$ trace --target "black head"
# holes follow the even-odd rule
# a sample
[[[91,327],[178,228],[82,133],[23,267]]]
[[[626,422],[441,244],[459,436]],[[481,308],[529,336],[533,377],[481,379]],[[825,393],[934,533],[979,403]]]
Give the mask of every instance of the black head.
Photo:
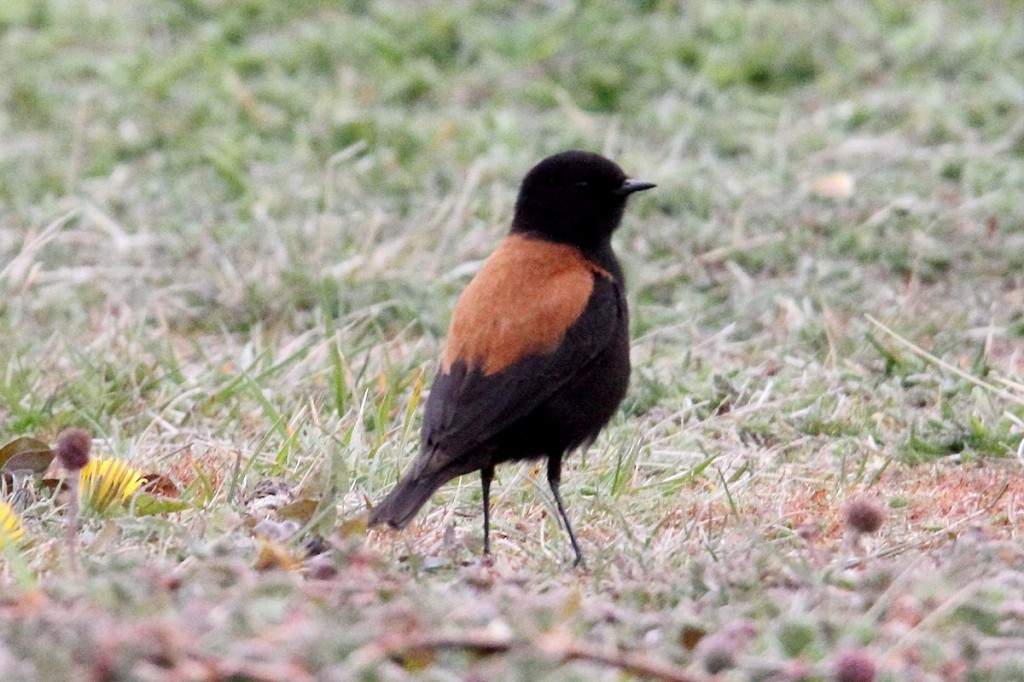
[[[560,153],[546,158],[529,171],[522,183],[516,204],[512,232],[531,232],[551,240],[575,245],[585,249],[597,248],[606,243],[621,221],[626,201],[631,193],[655,187],[653,183],[629,179],[617,164],[597,154],[575,150]]]

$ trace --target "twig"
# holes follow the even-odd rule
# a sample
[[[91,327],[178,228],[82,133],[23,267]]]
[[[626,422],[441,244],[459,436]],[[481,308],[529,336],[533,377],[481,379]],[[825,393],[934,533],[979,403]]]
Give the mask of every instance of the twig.
[[[1006,386],[1011,388],[1018,392],[1024,394],[1024,383],[1023,383],[1006,378],[997,376],[995,379]]]
[[[255,682],[313,682],[316,678],[310,673],[296,664],[288,662],[284,663],[276,663],[230,659],[222,661],[209,659],[204,662],[211,668],[216,680],[228,680],[241,678]]]
[[[13,288],[23,284],[39,251],[48,243],[57,237],[61,229],[73,218],[80,214],[80,208],[74,208],[50,223],[37,234],[26,237],[21,249],[0,271],[0,281],[7,279]]]
[[[865,314],[866,319],[904,346],[908,348],[914,353],[942,369],[995,394],[1004,399],[1015,403],[1024,407],[1024,396],[1018,396],[974,376],[932,354],[900,335],[884,324],[869,314]]]
[[[315,676],[297,664],[290,662],[279,663],[241,660],[235,658],[219,659],[204,655],[192,655],[175,661],[172,667],[161,666],[149,661],[141,661],[133,671],[138,677],[155,682],[179,682],[191,680],[202,680],[210,682],[223,682],[235,679],[244,679],[253,682],[315,682]]]
[[[78,472],[73,472],[68,481],[70,496],[68,504],[66,518],[66,539],[69,565],[74,577],[80,578],[82,572],[77,550],[78,542],[79,491],[79,479]]]
[[[368,665],[383,659],[401,657],[417,651],[432,651],[458,649],[463,649],[482,654],[507,653],[516,643],[510,635],[497,635],[485,632],[470,632],[454,635],[387,635],[356,650],[351,656],[357,665]]]
[[[366,665],[383,659],[400,657],[416,652],[461,649],[485,655],[502,654],[517,649],[535,649],[562,662],[580,660],[609,666],[634,675],[669,682],[705,682],[706,678],[689,673],[685,669],[670,662],[635,653],[609,650],[579,641],[563,631],[550,632],[534,641],[514,638],[510,635],[478,631],[458,634],[424,635],[420,634],[387,636],[357,650],[352,656],[359,664]]]
[[[780,240],[778,234],[765,234],[763,235],[750,236],[741,242],[729,244],[706,251],[690,259],[702,265],[713,264],[723,261],[734,254],[751,250],[772,242]]]
[[[968,598],[979,590],[979,586],[975,580],[970,581],[938,605],[929,613],[900,636],[898,640],[894,643],[879,657],[879,661],[889,661],[899,652],[915,637],[920,633],[954,611]]]
[[[681,667],[667,661],[629,652],[609,651],[575,640],[564,654],[564,660],[581,660],[606,665],[638,676],[670,682],[701,682],[706,678],[694,676]]]

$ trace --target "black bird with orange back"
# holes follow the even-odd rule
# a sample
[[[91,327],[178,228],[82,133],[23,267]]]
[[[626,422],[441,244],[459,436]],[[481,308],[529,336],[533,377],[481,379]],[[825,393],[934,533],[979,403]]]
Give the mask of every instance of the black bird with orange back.
[[[568,451],[593,440],[615,412],[625,394],[630,373],[627,305],[621,268],[611,247],[611,235],[619,225],[629,195],[656,185],[628,178],[618,165],[598,154],[571,150],[544,159],[527,174],[520,189],[510,233],[458,299],[438,372],[426,404],[420,453],[394,489],[370,511],[369,525],[384,524],[404,529],[434,491],[454,477],[480,470],[483,490],[484,554],[489,554],[489,494],[495,466],[506,461],[547,458],[547,478],[579,564],[584,559],[559,491],[562,458]]]

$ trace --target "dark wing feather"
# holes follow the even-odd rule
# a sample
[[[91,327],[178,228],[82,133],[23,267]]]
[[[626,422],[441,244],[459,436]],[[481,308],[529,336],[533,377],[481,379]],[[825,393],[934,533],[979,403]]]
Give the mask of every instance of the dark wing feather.
[[[439,371],[427,402],[422,433],[422,451],[414,466],[417,475],[444,469],[449,478],[480,468],[481,464],[468,455],[505,429],[527,416],[560,389],[584,372],[588,366],[616,337],[621,325],[628,324],[623,290],[616,282],[596,274],[594,288],[582,314],[566,331],[564,339],[552,354],[527,356],[496,373],[487,375],[460,362],[453,363],[449,372]]]

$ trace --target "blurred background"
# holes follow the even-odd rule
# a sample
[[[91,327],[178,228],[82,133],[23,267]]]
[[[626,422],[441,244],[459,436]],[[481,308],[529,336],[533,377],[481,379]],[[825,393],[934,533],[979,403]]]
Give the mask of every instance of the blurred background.
[[[1020,680],[1020,455],[1024,410],[1024,9],[1021,0],[550,1],[3,0],[0,4],[0,432],[3,442],[28,434],[49,443],[68,425],[87,427],[99,456],[113,455],[156,477],[176,510],[131,507],[117,522],[84,521],[84,578],[50,583],[25,602],[4,601],[3,615],[24,619],[0,653],[0,672],[12,679],[169,679],[141,673],[200,661],[220,679],[404,679],[424,669],[450,679],[623,679],[623,669],[567,660],[574,640],[745,679],[826,679],[854,645],[849,671],[880,668],[891,679]],[[508,228],[519,179],[540,158],[568,148],[597,150],[658,187],[633,200],[615,242],[630,286],[634,373],[625,407],[588,453],[569,459],[562,490],[593,571],[570,574],[543,481],[529,465],[499,470],[494,509],[495,571],[478,570],[480,514],[476,478],[447,486],[405,535],[365,533],[358,516],[392,484],[418,446],[419,412],[456,296]],[[62,572],[60,501],[29,480],[21,584]],[[436,635],[438,623],[499,640],[488,652],[389,651],[394,635]],[[852,523],[843,505],[864,493],[869,523]],[[328,550],[314,567],[304,544],[314,531]],[[254,651],[281,668],[246,669]]]

